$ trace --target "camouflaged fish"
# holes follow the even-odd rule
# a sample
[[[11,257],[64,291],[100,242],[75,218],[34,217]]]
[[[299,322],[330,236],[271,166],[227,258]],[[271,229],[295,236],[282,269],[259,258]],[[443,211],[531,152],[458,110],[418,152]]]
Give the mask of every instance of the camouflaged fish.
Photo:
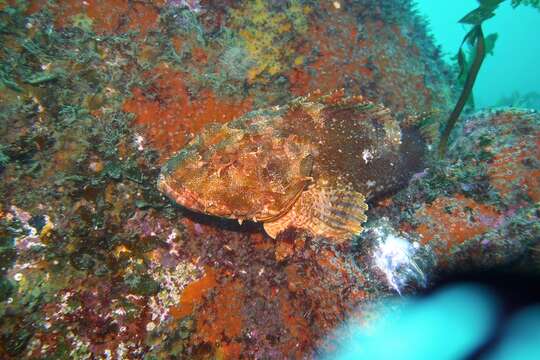
[[[289,226],[309,231],[313,234],[341,242],[362,231],[362,223],[366,221],[367,201],[403,184],[414,169],[410,165],[421,157],[418,146],[409,146],[412,141],[404,141],[400,126],[389,110],[358,97],[336,100],[333,95],[314,100],[299,98],[285,106],[255,111],[228,123],[207,128],[184,148],[171,158],[163,168],[158,183],[158,188],[177,203],[193,211],[224,218],[262,222],[267,233],[274,238]]]

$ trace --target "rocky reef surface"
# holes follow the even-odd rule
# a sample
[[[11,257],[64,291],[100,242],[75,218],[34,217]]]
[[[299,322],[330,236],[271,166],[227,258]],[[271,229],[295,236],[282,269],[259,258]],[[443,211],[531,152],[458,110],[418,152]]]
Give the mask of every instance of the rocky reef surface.
[[[165,198],[155,187],[161,165],[211,122],[227,122],[253,109],[284,103],[297,96],[336,91],[386,104],[401,123],[416,123],[430,141],[437,133],[437,125],[446,115],[454,98],[451,68],[442,62],[421,18],[413,10],[410,1],[219,1],[37,0],[29,1],[0,1],[0,238],[0,358],[109,359],[210,358],[313,358],[332,351],[332,330],[348,317],[364,323],[374,316],[373,303],[429,285],[439,274],[469,267],[527,266],[539,239],[539,160],[540,114],[515,108],[479,113],[461,121],[446,160],[427,159],[424,170],[414,176],[406,189],[370,205],[365,231],[352,241],[336,245],[291,228],[273,240],[255,223],[239,224],[190,213]]]

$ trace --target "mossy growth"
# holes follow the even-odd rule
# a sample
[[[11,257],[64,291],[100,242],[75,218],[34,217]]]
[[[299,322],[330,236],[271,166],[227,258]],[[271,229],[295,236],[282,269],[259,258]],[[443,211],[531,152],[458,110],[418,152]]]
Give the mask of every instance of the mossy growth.
[[[308,16],[312,11],[311,7],[304,2],[298,0],[290,2],[284,9],[263,0],[256,0],[241,9],[232,12],[232,27],[237,29],[246,50],[255,65],[249,69],[247,76],[248,80],[252,81],[259,77],[265,79],[263,75],[271,77],[284,71],[292,66],[296,57],[294,44],[298,37],[308,32]]]
[[[158,283],[148,275],[143,275],[132,273],[127,275],[124,279],[124,283],[128,286],[130,292],[137,295],[146,296],[151,296],[156,294],[159,292],[160,288]]]

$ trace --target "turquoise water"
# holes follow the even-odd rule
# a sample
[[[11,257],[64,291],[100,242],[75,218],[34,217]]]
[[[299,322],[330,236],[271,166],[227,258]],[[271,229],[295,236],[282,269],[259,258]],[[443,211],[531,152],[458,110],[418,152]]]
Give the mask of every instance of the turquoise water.
[[[514,9],[509,2],[503,2],[496,12],[496,16],[484,23],[485,34],[498,33],[499,37],[495,46],[494,56],[488,56],[479,74],[474,91],[477,108],[481,108],[496,105],[502,97],[506,97],[515,92],[523,94],[534,92],[540,93],[540,73],[538,69],[538,57],[540,53],[540,12],[533,8],[525,6],[521,6]],[[429,0],[417,0],[418,10],[427,17],[430,24],[430,28],[437,42],[442,48],[447,58],[454,57],[461,42],[469,27],[458,23],[463,16],[477,6],[477,2],[472,0],[437,1]]]

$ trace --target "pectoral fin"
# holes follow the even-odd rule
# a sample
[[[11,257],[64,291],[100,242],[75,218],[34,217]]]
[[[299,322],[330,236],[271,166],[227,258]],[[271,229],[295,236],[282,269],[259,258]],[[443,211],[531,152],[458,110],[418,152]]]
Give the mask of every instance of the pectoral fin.
[[[302,193],[312,181],[312,177],[305,177],[294,183],[290,185],[282,196],[282,200],[279,204],[279,212],[268,216],[255,219],[256,221],[267,222],[271,222],[281,217],[289,211],[293,207],[295,203]]]
[[[268,235],[274,238],[281,232],[290,226],[306,230],[317,236],[329,238],[336,242],[340,243],[349,239],[363,230],[362,223],[367,220],[365,213],[368,207],[362,194],[348,189],[337,189],[315,186],[303,192],[288,212],[276,219],[264,223],[264,228]]]

